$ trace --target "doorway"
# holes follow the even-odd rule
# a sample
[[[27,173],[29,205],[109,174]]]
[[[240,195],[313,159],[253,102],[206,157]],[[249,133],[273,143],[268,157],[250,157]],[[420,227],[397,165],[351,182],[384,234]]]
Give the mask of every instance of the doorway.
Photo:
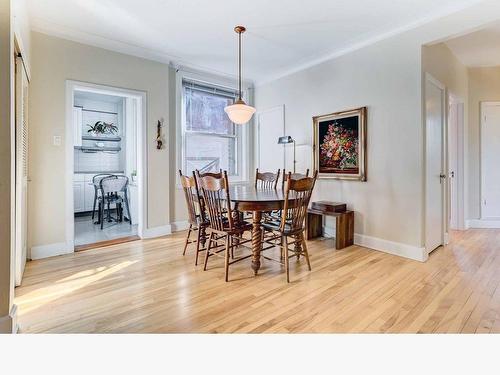
[[[444,196],[445,198],[446,175],[444,174],[445,168],[445,118],[446,114],[445,109],[445,87],[430,75],[426,73],[425,84],[425,247],[428,253],[429,253],[445,243],[445,233],[446,229]]]
[[[66,148],[67,161],[66,182],[67,199],[66,204],[67,229],[66,236],[74,246],[75,251],[79,251],[141,238],[145,221],[145,135],[145,93],[106,86],[67,81],[67,119],[66,136],[68,140]]]

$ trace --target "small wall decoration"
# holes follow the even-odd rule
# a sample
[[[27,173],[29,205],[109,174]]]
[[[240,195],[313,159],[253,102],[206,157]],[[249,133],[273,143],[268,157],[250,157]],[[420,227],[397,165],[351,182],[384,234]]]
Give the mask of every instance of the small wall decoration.
[[[367,107],[360,108],[319,116],[313,117],[314,136],[313,141],[313,157],[314,169],[318,169],[318,178],[353,180],[366,181],[366,121]]]
[[[161,132],[162,124],[160,120],[158,120],[157,125],[157,135],[156,140],[157,144],[156,148],[159,150],[162,149],[163,145],[162,137]]]

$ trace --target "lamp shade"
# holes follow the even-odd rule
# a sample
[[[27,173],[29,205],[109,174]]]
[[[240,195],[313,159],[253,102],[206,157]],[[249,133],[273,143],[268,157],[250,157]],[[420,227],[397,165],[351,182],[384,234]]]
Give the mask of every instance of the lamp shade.
[[[256,110],[254,107],[247,105],[243,100],[239,100],[234,104],[230,105],[224,108],[224,112],[225,111],[232,122],[239,125],[247,123],[252,117]]]
[[[283,136],[278,138],[278,144],[287,144],[295,142],[291,136]]]

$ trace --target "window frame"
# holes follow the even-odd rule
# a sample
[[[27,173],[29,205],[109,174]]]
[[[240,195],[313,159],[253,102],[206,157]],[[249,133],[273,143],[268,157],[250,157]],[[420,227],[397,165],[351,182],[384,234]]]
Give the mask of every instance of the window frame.
[[[237,83],[238,82],[220,77],[190,72],[181,71],[179,70],[176,77],[176,91],[177,103],[176,107],[177,117],[176,135],[177,152],[177,170],[181,170],[185,174],[185,156],[187,141],[186,132],[193,134],[199,134],[205,136],[211,136],[219,138],[236,138],[236,143],[235,164],[236,174],[229,176],[231,181],[237,183],[248,182],[249,177],[250,165],[252,159],[250,153],[250,137],[251,133],[250,129],[251,123],[244,125],[234,125],[235,135],[216,134],[200,131],[186,131],[186,124],[185,111],[186,107],[183,82],[190,81],[203,85],[229,91],[237,92]],[[249,97],[248,90],[242,90],[242,97]],[[181,186],[177,172],[177,186]]]

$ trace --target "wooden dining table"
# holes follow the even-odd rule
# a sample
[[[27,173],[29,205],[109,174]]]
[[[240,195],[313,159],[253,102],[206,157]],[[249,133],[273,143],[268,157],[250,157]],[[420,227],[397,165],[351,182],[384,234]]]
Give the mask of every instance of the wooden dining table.
[[[252,238],[252,261],[251,266],[255,274],[257,274],[261,264],[260,259],[262,246],[261,229],[262,213],[282,209],[284,204],[284,192],[280,187],[276,189],[267,189],[257,188],[252,184],[234,184],[229,187],[230,200],[234,203],[234,209],[240,212],[252,212],[252,230],[251,234]],[[298,242],[296,252],[300,250]]]

